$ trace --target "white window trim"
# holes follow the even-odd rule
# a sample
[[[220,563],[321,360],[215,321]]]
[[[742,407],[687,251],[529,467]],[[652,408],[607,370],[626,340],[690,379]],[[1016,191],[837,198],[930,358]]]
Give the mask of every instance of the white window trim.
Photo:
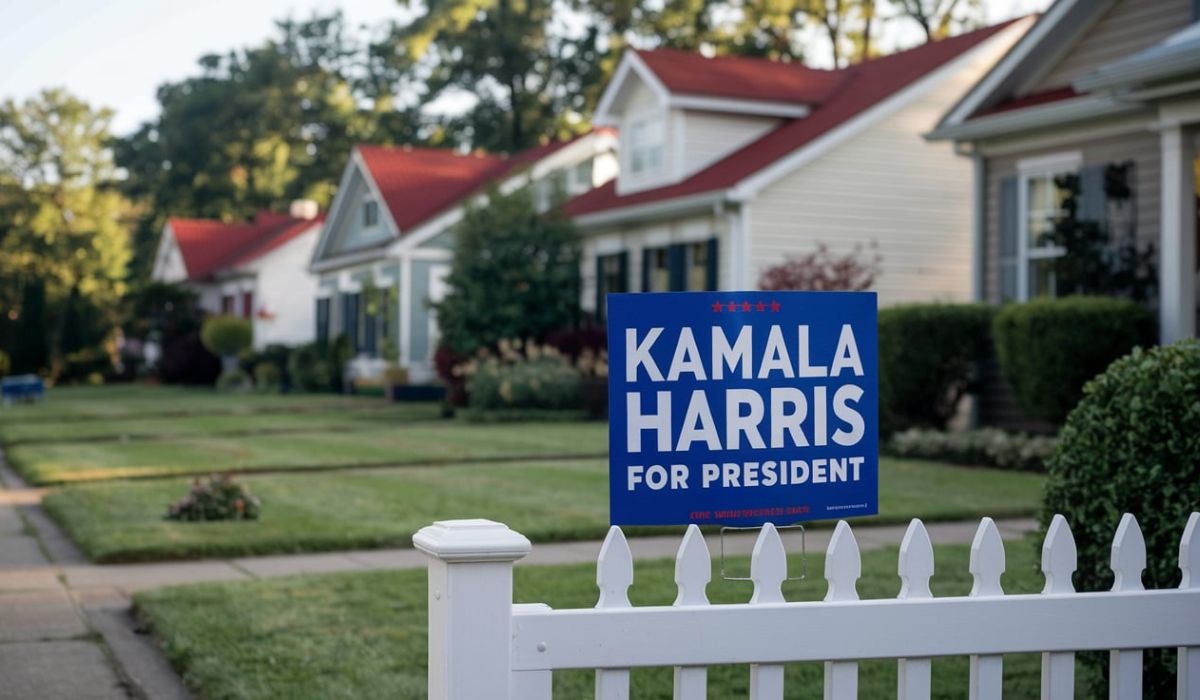
[[[1022,159],[1017,162],[1018,184],[1018,209],[1017,213],[1018,235],[1017,299],[1021,302],[1030,300],[1029,277],[1030,261],[1035,260],[1056,258],[1066,253],[1061,247],[1044,247],[1036,249],[1030,249],[1028,241],[1029,237],[1029,216],[1028,187],[1030,179],[1070,171],[1078,172],[1083,166],[1082,152],[1072,151]]]
[[[663,112],[655,110],[633,115],[630,122],[629,172],[636,180],[643,180],[657,175],[663,172],[667,159],[667,130],[665,122],[666,116]],[[658,141],[657,146],[659,153],[658,162],[652,167],[646,167],[639,170],[634,167],[638,151],[635,141],[635,135],[640,126],[656,124],[658,129]]]

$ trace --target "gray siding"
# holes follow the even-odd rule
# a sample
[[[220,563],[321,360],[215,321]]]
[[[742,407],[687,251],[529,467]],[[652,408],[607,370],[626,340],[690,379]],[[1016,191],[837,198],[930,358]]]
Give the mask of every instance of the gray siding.
[[[379,210],[379,224],[369,229],[362,227],[362,204],[369,195],[369,188],[361,173],[356,171],[352,176],[346,192],[338,194],[345,201],[336,219],[327,224],[327,234],[330,238],[325,253],[325,257],[380,242],[389,238],[390,234],[384,221],[385,215],[383,202],[378,202]]]
[[[1066,142],[1061,145],[1013,155],[987,158],[986,167],[987,185],[985,215],[985,283],[986,299],[994,303],[1001,301],[999,259],[1000,253],[999,216],[1000,182],[1006,177],[1016,175],[1018,160],[1062,152],[1080,151],[1084,166],[1131,160],[1135,162],[1132,175],[1136,213],[1136,230],[1139,241],[1157,244],[1160,230],[1160,213],[1161,181],[1160,148],[1158,134],[1151,132],[1138,132],[1120,136],[1084,142]]]
[[[1193,0],[1118,0],[1085,32],[1083,36],[1029,92],[1037,92],[1067,86],[1074,80],[1102,65],[1125,57],[1150,46],[1191,23],[1193,19]]]

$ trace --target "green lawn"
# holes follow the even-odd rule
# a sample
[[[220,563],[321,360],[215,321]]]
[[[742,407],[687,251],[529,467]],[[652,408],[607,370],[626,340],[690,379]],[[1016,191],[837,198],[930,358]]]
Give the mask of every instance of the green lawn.
[[[98,561],[127,561],[409,545],[412,533],[436,519],[484,517],[504,522],[536,541],[602,538],[608,523],[607,463],[597,460],[563,462],[463,464],[449,466],[250,476],[244,479],[263,500],[262,519],[248,522],[179,523],[162,519],[167,505],[186,494],[189,482],[182,479],[101,483],[66,487],[50,493],[42,503],[89,556]],[[913,516],[930,521],[1031,515],[1039,502],[1043,477],[1033,474],[956,467],[928,462],[883,459],[880,482],[881,516],[855,521],[906,522]]]
[[[419,571],[312,576],[246,583],[194,585],[139,594],[134,600],[140,615],[149,623],[175,667],[198,694],[210,699],[293,698],[424,698],[426,690],[426,573]],[[591,607],[596,599],[593,565],[517,568],[514,594],[519,602],[545,602],[556,608]],[[637,562],[631,598],[635,605],[669,604],[674,598],[673,561]],[[865,552],[858,590],[862,598],[889,598],[897,595],[896,548]],[[967,546],[936,547],[937,572],[931,585],[936,596],[963,595],[971,588]],[[1007,543],[1008,570],[1002,583],[1009,593],[1037,593],[1044,581],[1036,571],[1035,542]],[[1005,698],[1030,700],[1039,696],[1039,656],[1024,653],[1005,658]],[[934,698],[946,700],[967,697],[968,659],[962,656],[933,660]],[[860,663],[860,698],[895,697],[896,662],[885,660]],[[744,666],[720,666],[709,669],[709,698],[747,697],[748,669]],[[821,664],[789,664],[787,674],[788,698],[821,698],[823,669]],[[671,698],[671,669],[655,668],[633,671],[631,697],[653,699]],[[810,552],[807,565],[814,578],[784,586],[788,601],[815,600],[824,596],[823,556]],[[555,698],[591,698],[593,674],[585,670],[555,673]],[[713,603],[746,602],[752,590],[749,583],[721,581],[715,574],[707,593]],[[1079,697],[1096,696],[1081,686]],[[744,560],[735,563],[744,570],[749,564]]]
[[[471,424],[447,420],[386,429],[188,438],[166,440],[17,445],[6,452],[9,463],[31,482],[38,485],[123,478],[203,474],[222,471],[287,470],[459,462],[472,460],[594,456],[607,454],[607,425],[598,422],[588,423],[558,422],[506,424]]]
[[[191,388],[138,385],[111,385],[100,387],[55,387],[47,390],[45,402],[0,407],[0,425],[30,422],[60,422],[127,417],[206,414],[234,414],[261,411],[292,411],[382,406],[386,403],[380,398],[349,396],[330,394],[293,394],[223,393],[210,388]]]
[[[386,404],[378,402],[368,407],[356,404],[335,410],[267,411],[232,413],[202,413],[191,415],[158,415],[69,421],[30,421],[0,422],[0,441],[9,446],[21,444],[137,439],[166,439],[189,437],[250,435],[254,433],[350,430],[395,426],[415,421],[439,419],[442,406],[434,402]],[[297,407],[305,407],[304,398],[297,397]]]

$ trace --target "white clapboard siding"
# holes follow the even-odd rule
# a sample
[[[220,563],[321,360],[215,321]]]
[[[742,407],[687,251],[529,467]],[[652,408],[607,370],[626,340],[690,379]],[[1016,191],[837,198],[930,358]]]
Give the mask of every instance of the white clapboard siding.
[[[711,557],[703,536],[695,524],[689,526],[677,554],[675,570],[675,580],[677,587],[677,596],[673,606],[679,608],[687,608],[709,606],[706,589],[711,579]],[[704,700],[707,696],[707,667],[676,666],[674,673],[674,700]]]
[[[597,669],[595,697],[605,700],[630,698],[629,669],[636,667],[675,667],[675,698],[701,700],[707,696],[707,666],[719,664],[750,665],[750,700],[778,700],[784,696],[783,663],[825,661],[825,697],[837,700],[857,699],[857,662],[864,659],[896,659],[899,665],[897,697],[908,700],[930,698],[930,658],[945,656],[971,656],[970,698],[1000,698],[1003,654],[1043,652],[1043,699],[1071,698],[1074,688],[1074,651],[1108,650],[1112,653],[1111,698],[1141,698],[1143,648],[1179,647],[1179,699],[1200,700],[1200,514],[1194,512],[1184,527],[1177,558],[1183,577],[1177,589],[1145,591],[1141,579],[1147,561],[1145,543],[1134,516],[1123,516],[1112,543],[1113,591],[1077,594],[1070,580],[1078,559],[1069,524],[1059,516],[1052,520],[1042,549],[1043,592],[1007,596],[1000,586],[1006,558],[997,527],[989,517],[981,522],[972,545],[969,568],[975,582],[969,596],[934,597],[929,587],[934,571],[934,552],[922,522],[912,521],[901,544],[897,569],[902,585],[896,600],[860,600],[855,586],[862,573],[859,548],[850,525],[839,522],[825,556],[826,598],[819,602],[786,602],[781,587],[787,576],[786,551],[774,526],[762,528],[750,562],[754,592],[745,604],[710,605],[706,593],[713,572],[708,548],[698,528],[689,526],[676,557],[677,600],[671,606],[631,607],[627,594],[635,572],[628,545],[619,528],[610,529],[596,566],[599,600],[595,608],[555,610],[540,604],[511,604],[512,564],[528,552],[528,541],[499,523],[478,520],[441,522],[422,530],[413,542],[430,557],[429,697],[433,700],[549,700],[554,669]]]
[[[920,520],[912,519],[900,547],[898,571],[902,584],[898,599],[905,600],[932,599],[929,581],[934,572],[934,554],[928,534]],[[927,658],[901,658],[898,663],[898,700],[929,700],[932,692],[931,677],[931,660]]]
[[[754,585],[754,591],[749,602],[753,605],[785,602],[782,591],[782,584],[787,578],[787,555],[776,527],[768,522],[761,530],[752,553],[751,575]],[[750,700],[784,700],[784,666],[777,664],[752,664],[750,672]]]
[[[633,583],[633,563],[631,553],[623,533],[619,527],[612,526],[602,546],[598,560],[596,581],[600,592],[596,609],[626,609],[632,607],[628,598],[628,589]],[[595,680],[595,700],[629,700],[629,669],[597,669]]]
[[[1000,579],[1005,569],[1005,556],[1002,539],[992,518],[984,518],[978,529],[971,547],[969,570],[973,577],[973,585],[969,597],[1000,597],[1004,595]],[[970,663],[969,696],[972,700],[1000,700],[1002,696],[1003,660],[1001,655],[977,655],[971,655]]]
[[[1042,549],[1041,568],[1045,578],[1044,595],[1069,595],[1075,592],[1071,577],[1077,566],[1077,549],[1069,526],[1063,515],[1055,515],[1048,530]],[[1043,652],[1042,657],[1041,700],[1074,700],[1074,652]]]

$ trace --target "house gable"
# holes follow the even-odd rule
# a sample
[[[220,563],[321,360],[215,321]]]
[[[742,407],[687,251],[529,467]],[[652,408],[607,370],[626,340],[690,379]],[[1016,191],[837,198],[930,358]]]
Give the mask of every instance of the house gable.
[[[324,259],[383,244],[399,235],[386,211],[386,206],[368,180],[369,175],[359,159],[352,157],[338,194],[336,207],[331,212],[316,251],[317,259]],[[368,206],[374,207],[373,218],[367,210]]]
[[[1032,75],[1032,79],[1017,88],[1014,97],[1021,97],[1066,87],[1099,67],[1152,46],[1179,29],[1194,21],[1193,0],[1117,0],[1106,3],[1107,7],[1085,26],[1060,57]]]
[[[151,278],[157,281],[168,283],[176,283],[186,281],[188,277],[188,273],[184,259],[169,222],[164,228],[157,251]]]

